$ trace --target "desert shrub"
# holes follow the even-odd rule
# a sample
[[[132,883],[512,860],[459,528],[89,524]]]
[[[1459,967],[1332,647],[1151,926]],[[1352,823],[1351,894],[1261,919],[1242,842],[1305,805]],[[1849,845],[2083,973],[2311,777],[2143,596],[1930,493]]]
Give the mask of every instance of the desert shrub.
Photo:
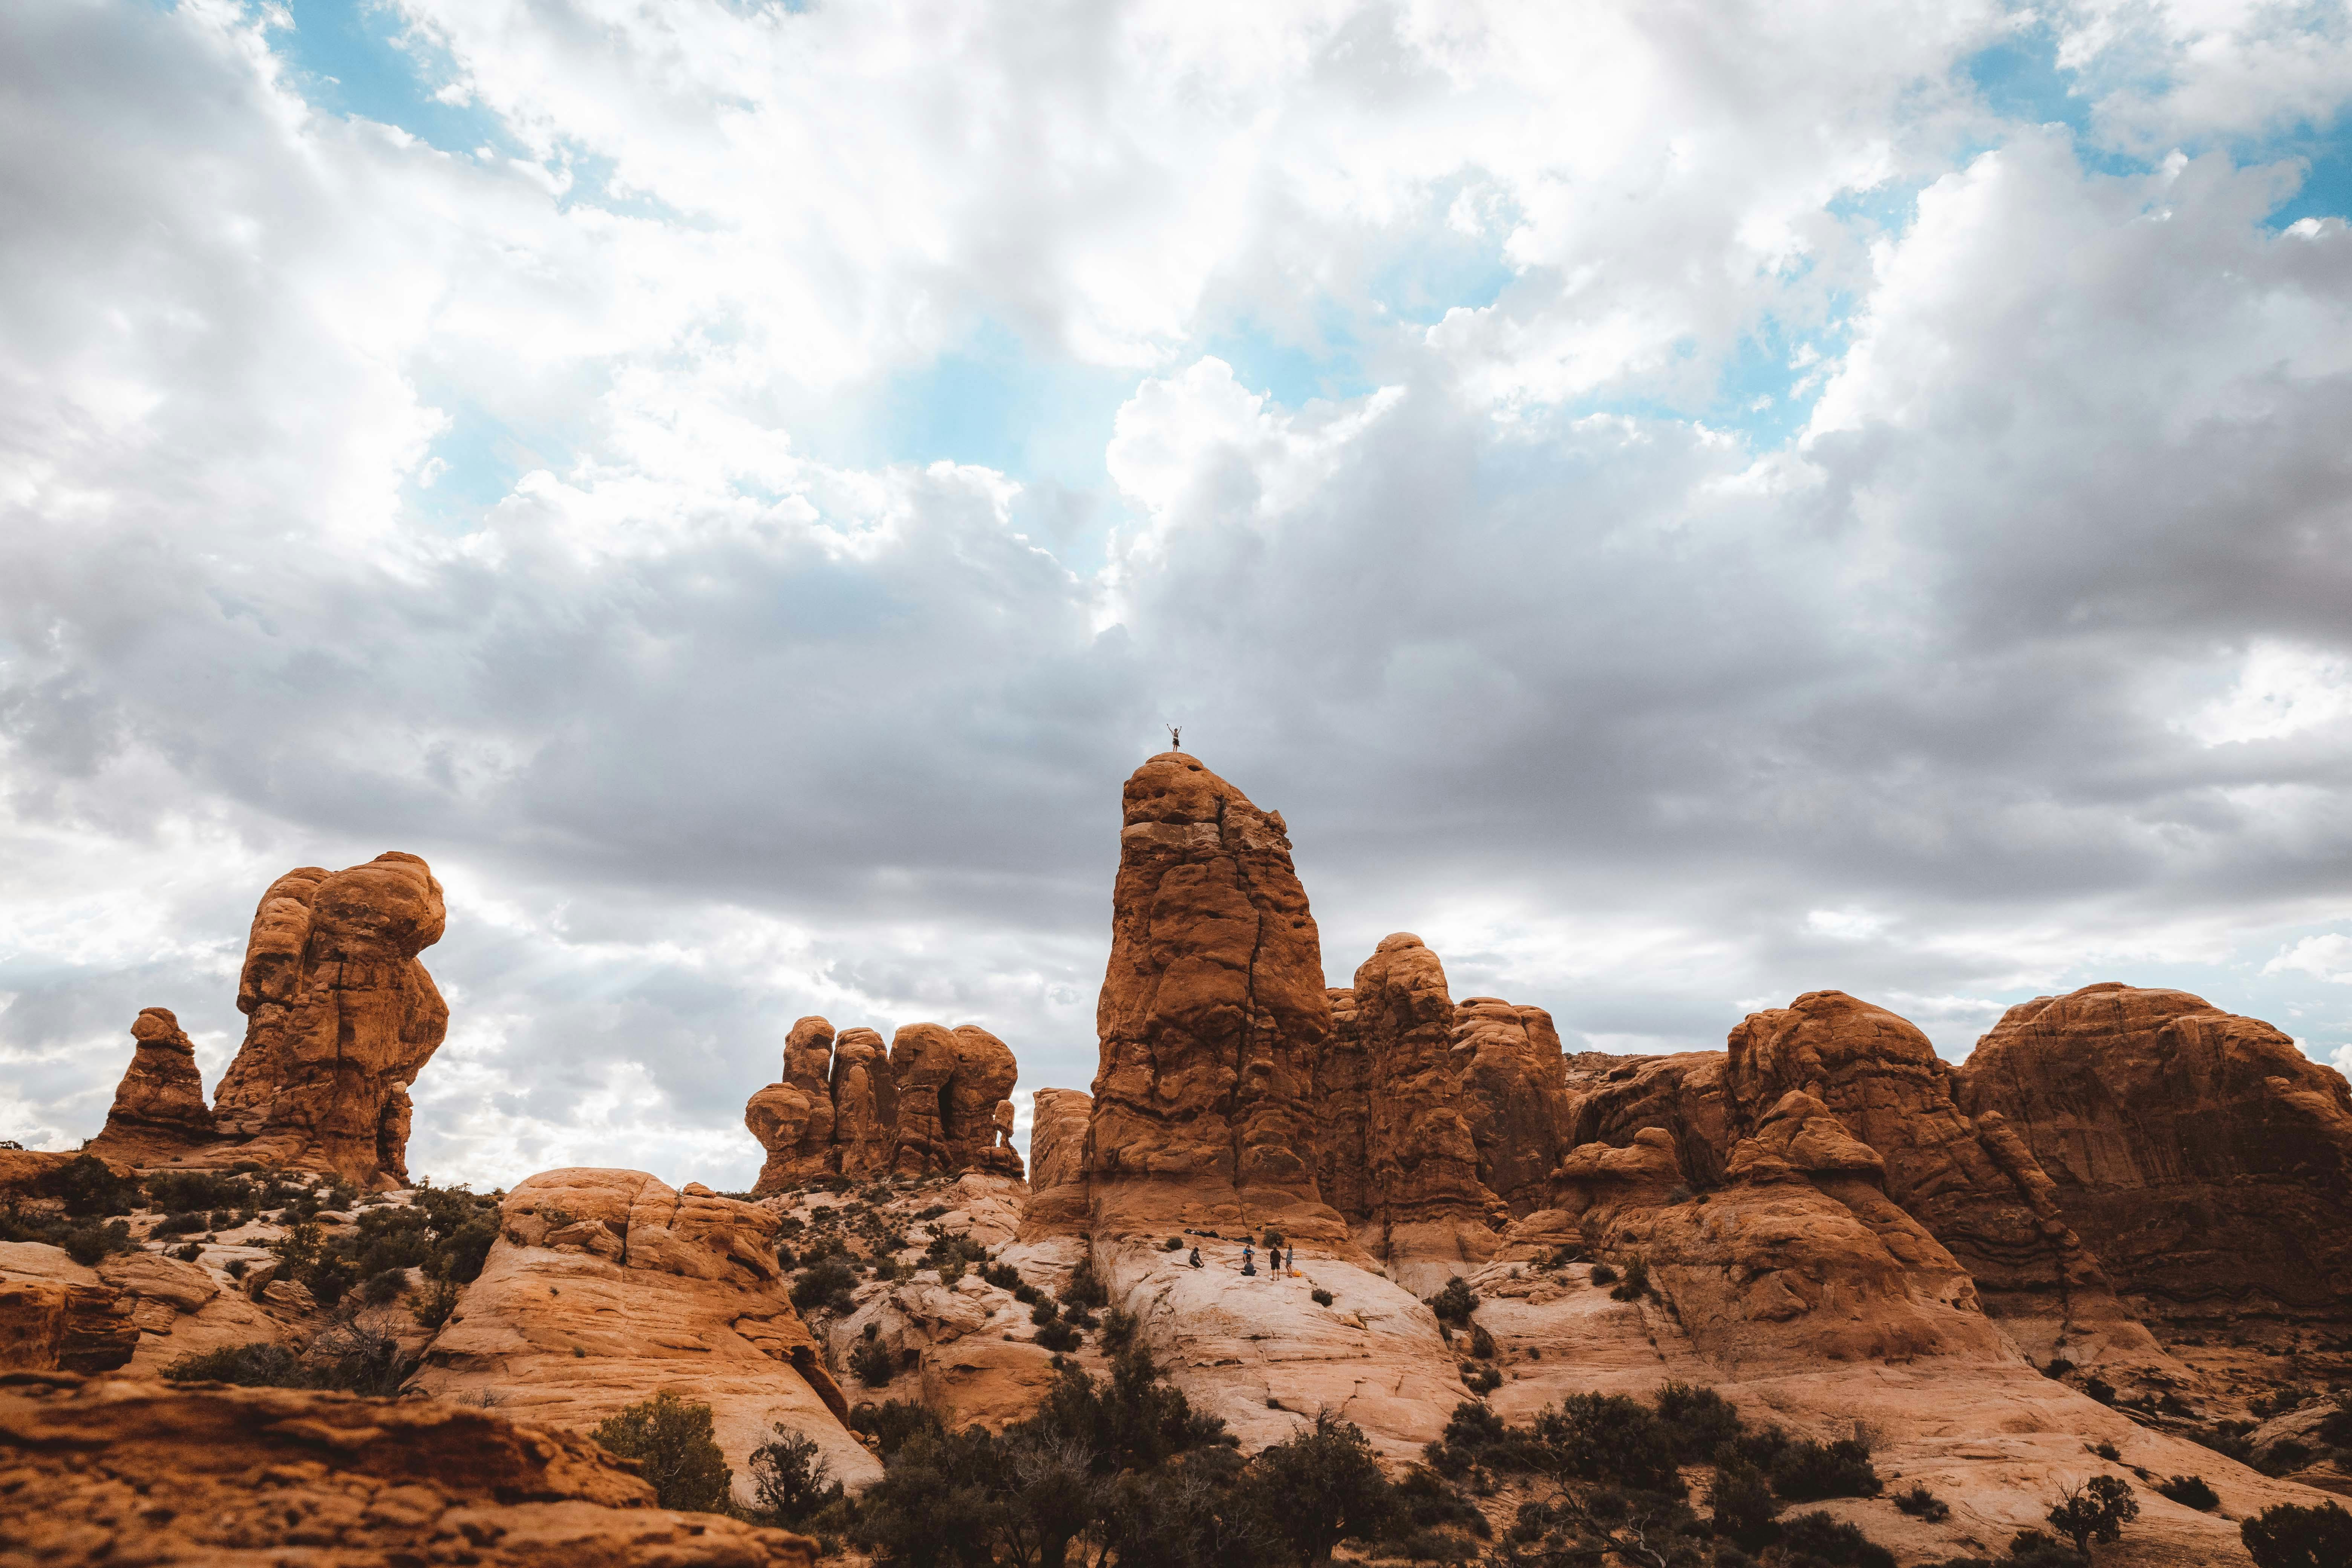
[[[1894,1497],[1895,1507],[1904,1513],[1931,1522],[1939,1522],[1949,1517],[1950,1507],[1922,1484],[1915,1483],[1909,1489]]]
[[[761,1521],[783,1528],[798,1528],[821,1510],[838,1503],[845,1495],[842,1483],[831,1478],[828,1462],[821,1456],[814,1440],[781,1424],[772,1426],[773,1437],[753,1448],[748,1458],[748,1468]]]
[[[1822,1563],[1842,1568],[1896,1568],[1896,1560],[1887,1549],[1870,1541],[1857,1526],[1837,1521],[1825,1511],[1815,1511],[1787,1518],[1780,1524],[1780,1540],[1785,1561],[1792,1564]]]
[[[1482,1395],[1498,1389],[1504,1380],[1498,1370],[1490,1365],[1466,1365],[1462,1372],[1463,1382],[1471,1392]]]
[[[1168,1252],[1181,1251],[1184,1249],[1184,1244],[1181,1238],[1178,1237],[1170,1237],[1164,1240],[1161,1250]]]
[[[226,1272],[232,1280],[241,1280],[248,1271],[248,1263],[243,1258],[231,1259],[226,1266]]]
[[[2314,1458],[2314,1451],[2310,1446],[2292,1436],[2278,1438],[2258,1453],[2253,1467],[2268,1476],[2282,1477],[2305,1468]]]
[[[645,1478],[654,1488],[662,1508],[709,1512],[726,1511],[732,1474],[715,1439],[711,1407],[667,1391],[630,1406],[602,1423],[592,1436],[612,1453],[636,1460]]]
[[[428,1280],[409,1304],[410,1314],[422,1327],[436,1331],[446,1322],[457,1306],[460,1292],[457,1285],[450,1279],[441,1278]]]
[[[1607,1262],[1596,1262],[1591,1267],[1590,1273],[1591,1283],[1597,1288],[1615,1283],[1619,1278],[1618,1271]]]
[[[1057,1320],[1060,1315],[1060,1305],[1053,1300],[1041,1298],[1031,1309],[1030,1320],[1034,1325],[1043,1326]]]
[[[1318,1305],[1328,1307],[1333,1304],[1335,1298],[1329,1290],[1318,1287],[1310,1289],[1310,1299]]]
[[[2120,1450],[2112,1441],[2102,1441],[2090,1447],[2090,1451],[2096,1457],[2112,1463],[2120,1463],[2121,1459]]]
[[[1024,1282],[1019,1282],[1009,1288],[1016,1301],[1024,1305],[1034,1306],[1045,1299],[1044,1294],[1034,1287]]]
[[[1535,1436],[1543,1445],[1554,1472],[1590,1482],[1680,1498],[1686,1489],[1676,1469],[1672,1436],[1651,1408],[1625,1395],[1574,1394],[1538,1415],[1533,1425]]]
[[[499,1229],[498,1194],[475,1194],[463,1186],[440,1188],[422,1184],[411,1194],[409,1208],[425,1212],[431,1239],[431,1256],[420,1265],[428,1277],[467,1284],[478,1278]]]
[[[205,1248],[201,1242],[191,1241],[181,1247],[171,1250],[168,1255],[181,1261],[194,1262],[200,1259],[204,1254]]]
[[[1611,1291],[1612,1299],[1622,1301],[1635,1300],[1649,1293],[1652,1289],[1646,1260],[1637,1253],[1627,1264],[1623,1272],[1622,1281]]]
[[[1728,1454],[1717,1467],[1706,1499],[1711,1512],[1710,1524],[1716,1532],[1750,1550],[1759,1549],[1778,1535],[1776,1520],[1781,1505],[1773,1493],[1768,1478],[1755,1464]]]
[[[398,1298],[406,1288],[407,1277],[404,1268],[388,1268],[368,1277],[360,1287],[359,1293],[362,1300],[370,1305],[386,1305]]]
[[[880,1387],[889,1384],[897,1371],[897,1359],[878,1339],[867,1338],[859,1342],[848,1357],[849,1369],[863,1384],[871,1387]]]
[[[93,1222],[67,1227],[59,1242],[70,1258],[85,1266],[93,1266],[110,1255],[130,1253],[138,1249],[126,1221],[116,1219],[101,1224]]]
[[[170,1213],[152,1227],[151,1236],[155,1238],[190,1235],[204,1232],[208,1228],[205,1215],[196,1212]]]
[[[39,1196],[61,1200],[67,1215],[78,1218],[99,1218],[129,1214],[141,1199],[141,1184],[137,1177],[118,1175],[104,1161],[84,1152],[39,1176],[31,1188]]]
[[[1840,1439],[1826,1445],[1809,1438],[1789,1442],[1772,1460],[1768,1469],[1775,1489],[1781,1497],[1791,1501],[1806,1501],[1842,1497],[1870,1497],[1878,1495],[1883,1486],[1865,1447],[1854,1439]]]
[[[143,1179],[150,1206],[168,1212],[227,1209],[242,1210],[251,1207],[257,1201],[257,1187],[247,1177],[211,1172],[166,1172],[151,1173]]]
[[[1467,1324],[1480,1300],[1461,1277],[1454,1276],[1426,1303],[1441,1321],[1459,1326]]]
[[[1097,1279],[1090,1258],[1079,1261],[1060,1294],[1060,1300],[1065,1306],[1076,1306],[1087,1309],[1099,1309],[1108,1304],[1108,1289]]]
[[[823,1258],[795,1276],[790,1297],[795,1308],[804,1314],[821,1311],[845,1312],[853,1309],[856,1276],[848,1265],[833,1257]]]
[[[1269,1531],[1290,1560],[1305,1567],[1328,1563],[1337,1543],[1345,1539],[1370,1539],[1382,1532],[1390,1518],[1389,1488],[1374,1453],[1360,1429],[1326,1410],[1318,1414],[1309,1428],[1261,1452],[1250,1464],[1247,1482]]]
[[[1484,1326],[1474,1322],[1470,1327],[1470,1340],[1471,1354],[1478,1360],[1493,1360],[1496,1352],[1496,1344],[1491,1335]]]
[[[2213,1489],[2200,1476],[2175,1475],[2155,1486],[2155,1490],[2169,1500],[2203,1511],[2210,1511],[2219,1506],[2220,1499]]]
[[[2352,1561],[2352,1515],[2332,1500],[2314,1508],[2292,1504],[2275,1505],[2241,1523],[2241,1540],[2258,1568],[2337,1568]]]
[[[2053,1379],[2059,1379],[2076,1370],[2076,1363],[2062,1355],[2053,1355],[2042,1369],[2044,1375]]]
[[[378,1397],[395,1396],[415,1369],[415,1361],[404,1353],[398,1341],[385,1332],[347,1319],[334,1322],[313,1338],[303,1357],[310,1386]]]
[[[281,1345],[262,1342],[183,1355],[162,1367],[162,1376],[173,1382],[211,1381],[249,1386],[308,1387],[307,1373],[299,1357]]]
[[[1112,1308],[1104,1312],[1098,1339],[1105,1349],[1115,1353],[1125,1351],[1131,1343],[1139,1325],[1134,1314],[1123,1309]]]
[[[1530,1433],[1508,1426],[1496,1413],[1484,1404],[1465,1400],[1456,1405],[1439,1440],[1424,1447],[1424,1462],[1441,1476],[1457,1479],[1477,1464],[1497,1471],[1525,1471],[1542,1468],[1549,1458]]]
[[[1425,1466],[1412,1466],[1391,1488],[1390,1500],[1391,1512],[1385,1540],[1405,1549],[1402,1554],[1413,1557],[1412,1546],[1419,1544],[1428,1556],[1444,1556],[1442,1545],[1433,1532],[1460,1531],[1484,1540],[1492,1531],[1482,1510],[1461,1496],[1445,1479]]]
[[[2067,1546],[2042,1531],[2028,1529],[2016,1531],[1998,1568],[2083,1568],[2083,1558]]]
[[[1008,1291],[1015,1290],[1023,1285],[1022,1279],[1017,1269],[1009,1263],[992,1263],[982,1269],[981,1276],[987,1283]]]
[[[2122,1526],[2138,1517],[2139,1509],[2128,1485],[2117,1478],[2105,1475],[2093,1477],[2080,1488],[2065,1487],[2046,1516],[2053,1527],[2072,1540],[2078,1553],[2087,1558],[2092,1542],[2111,1542],[2118,1539]]]
[[[893,1400],[881,1403],[861,1402],[851,1409],[849,1424],[853,1430],[874,1436],[883,1459],[889,1459],[913,1436],[944,1430],[936,1414],[918,1402]]]
[[[2100,1403],[2112,1405],[2116,1401],[2116,1391],[2113,1385],[2094,1373],[2085,1380],[2083,1391],[2086,1395]]]
[[[1676,1458],[1685,1465],[1707,1461],[1721,1447],[1738,1439],[1745,1426],[1732,1405],[1713,1389],[1671,1381],[1659,1389],[1654,1401],[1659,1419],[1667,1430]]]
[[[1083,1342],[1083,1333],[1070,1323],[1056,1321],[1045,1323],[1036,1332],[1035,1341],[1041,1347],[1058,1352],[1065,1352],[1077,1348]]]

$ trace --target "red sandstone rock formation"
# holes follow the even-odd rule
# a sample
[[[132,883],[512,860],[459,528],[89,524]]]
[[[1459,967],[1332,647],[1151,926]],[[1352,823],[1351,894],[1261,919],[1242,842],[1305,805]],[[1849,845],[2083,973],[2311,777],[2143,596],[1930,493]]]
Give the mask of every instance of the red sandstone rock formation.
[[[1312,1107],[1315,1117],[1316,1173],[1318,1191],[1326,1204],[1354,1221],[1368,1221],[1371,1215],[1370,1157],[1368,1148],[1372,1068],[1365,1053],[1355,992],[1345,987],[1326,990],[1333,1021],[1313,1074]]]
[[[1544,1206],[1549,1177],[1567,1144],[1562,1142],[1568,1112],[1565,1065],[1558,1032],[1548,1011],[1489,997],[1473,997],[1457,1005],[1449,1053],[1462,1079],[1461,1105],[1477,1149],[1480,1181],[1517,1215]]]
[[[207,1144],[215,1137],[213,1112],[206,1104],[192,1044],[170,1010],[152,1006],[141,1012],[131,1029],[135,1042],[133,1058],[120,1083],[103,1131],[87,1146],[89,1152],[138,1166],[185,1156]]]
[[[1980,1121],[2003,1117],[2047,1174],[2070,1224],[2096,1250],[2117,1286],[2158,1310],[2189,1315],[2252,1308],[2342,1318],[2352,1301],[2352,1092],[2340,1073],[2307,1059],[2286,1035],[2261,1021],[2228,1014],[2189,993],[2105,984],[2011,1007],[1954,1077],[1957,1102]]]
[[[512,1423],[497,1414],[439,1401],[370,1399],[296,1390],[172,1385],[55,1375],[0,1379],[0,1557],[11,1562],[264,1563],[331,1561],[346,1568],[399,1568],[432,1562],[529,1568],[809,1568],[815,1544],[806,1538],[718,1516],[656,1510],[652,1486],[587,1438]]]
[[[37,1243],[0,1243],[0,1371],[94,1373],[120,1368],[136,1354],[141,1336],[130,1303],[94,1270],[72,1261],[60,1248]]]
[[[784,1080],[758,1090],[746,1105],[745,1123],[768,1153],[753,1192],[763,1196],[833,1174],[858,1175],[882,1171],[941,1173],[978,1168],[1020,1177],[1022,1162],[1009,1142],[1013,1111],[1008,1096],[1018,1076],[1013,1053],[996,1037],[972,1024],[950,1030],[930,1023],[905,1026],[887,1055],[872,1029],[850,1029],[835,1037],[829,1021],[813,1016],[797,1021],[786,1040]]]
[[[406,1089],[443,1041],[448,1011],[416,954],[440,939],[446,920],[442,889],[421,858],[394,851],[332,875],[314,867],[290,871],[271,886],[256,911],[237,1004],[249,1017],[246,1041],[218,1088],[214,1112],[216,1128],[236,1147],[216,1146],[207,1159],[250,1159],[273,1166],[334,1173],[370,1188],[403,1185],[410,1107]]]
[[[1119,871],[1113,897],[1113,946],[1098,1005],[1100,1054],[1087,1162],[1097,1227],[1161,1223],[1195,1211],[1204,1217],[1287,1215],[1286,1228],[1314,1227],[1338,1240],[1341,1223],[1316,1194],[1311,1076],[1330,1023],[1317,929],[1295,871],[1281,816],[1261,812],[1238,790],[1181,752],[1150,759],[1127,782]]]
[[[1973,1121],[1952,1100],[1951,1073],[1922,1033],[1905,1019],[1837,991],[1801,994],[1790,1007],[1751,1015],[1730,1033],[1726,1079],[1732,1131],[1748,1136],[1790,1089],[1811,1094],[1885,1160],[1886,1194],[1926,1227],[1971,1273],[1988,1308],[2036,1358],[2054,1352],[2059,1341],[2100,1340],[2112,1354],[2155,1355],[2154,1342],[2116,1299],[2098,1259],[2065,1221],[2054,1185],[2025,1145],[1996,1113]]]

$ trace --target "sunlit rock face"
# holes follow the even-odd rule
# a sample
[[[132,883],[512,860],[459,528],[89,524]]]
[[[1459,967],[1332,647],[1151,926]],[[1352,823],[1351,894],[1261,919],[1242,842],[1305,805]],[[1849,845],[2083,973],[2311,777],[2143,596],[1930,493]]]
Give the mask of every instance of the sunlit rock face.
[[[87,1147],[89,1152],[131,1165],[146,1165],[185,1156],[211,1143],[216,1136],[213,1111],[205,1101],[193,1045],[171,1011],[158,1006],[142,1009],[132,1025],[133,1056],[118,1088],[103,1130]]]
[[[1010,1093],[1017,1079],[1017,1063],[1006,1044],[979,1026],[907,1025],[886,1051],[876,1031],[857,1027],[835,1033],[828,1019],[812,1016],[797,1020],[786,1037],[782,1079],[755,1091],[745,1107],[745,1123],[767,1155],[752,1191],[762,1197],[834,1175],[933,1174],[980,1169],[1019,1178],[1024,1167],[1010,1141],[1013,1120]]]

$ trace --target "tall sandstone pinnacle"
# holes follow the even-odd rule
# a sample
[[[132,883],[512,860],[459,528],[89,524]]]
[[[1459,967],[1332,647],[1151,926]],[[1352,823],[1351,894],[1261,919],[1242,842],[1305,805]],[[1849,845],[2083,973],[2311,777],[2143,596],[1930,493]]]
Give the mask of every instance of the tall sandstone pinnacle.
[[[981,1169],[1017,1177],[1023,1173],[1018,1152],[1008,1144],[1013,1118],[1009,1094],[1017,1079],[1017,1063],[1004,1042],[975,1025],[945,1028],[927,1022],[902,1026],[887,1052],[873,1029],[835,1030],[829,1020],[813,1016],[798,1019],[786,1037],[782,1080],[757,1090],[746,1104],[745,1123],[768,1155],[752,1191],[762,1197],[814,1180],[878,1173],[938,1173]]]
[[[2231,1015],[2189,993],[2107,983],[2012,1006],[1954,1076],[1957,1102],[1980,1121],[2005,1119],[2047,1174],[2072,1226],[2097,1250],[2112,1279],[2147,1310],[2183,1318],[2253,1310],[2334,1320],[2352,1315],[2352,1089],[2339,1072],[2307,1058],[2287,1035],[2259,1020]]]
[[[88,1152],[138,1166],[186,1156],[210,1142],[215,1134],[213,1110],[205,1102],[193,1045],[170,1010],[153,1006],[142,1010],[133,1023],[134,1056],[120,1084],[103,1130],[88,1146]]]
[[[404,1184],[411,1108],[407,1089],[443,1041],[448,1009],[417,955],[442,937],[446,920],[443,891],[422,858],[394,851],[337,873],[307,867],[285,874],[265,893],[254,920],[236,1003],[249,1019],[244,1045],[219,1085],[213,1113],[218,1132],[237,1143],[234,1156],[268,1165],[330,1172],[377,1189]]]
[[[1099,1060],[1085,1163],[1097,1235],[1192,1218],[1210,1224],[1276,1220],[1300,1237],[1344,1242],[1345,1224],[1318,1199],[1311,1076],[1332,1020],[1323,982],[1318,932],[1291,859],[1285,825],[1191,756],[1171,751],[1148,760],[1125,784],[1120,864],[1114,892],[1112,949],[1098,1005]]]

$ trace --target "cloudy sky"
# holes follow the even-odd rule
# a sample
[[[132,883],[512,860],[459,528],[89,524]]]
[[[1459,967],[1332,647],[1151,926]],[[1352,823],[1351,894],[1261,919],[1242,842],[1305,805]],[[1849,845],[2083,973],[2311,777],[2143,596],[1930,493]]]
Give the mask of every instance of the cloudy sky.
[[[140,1005],[175,1008],[213,1081],[241,1037],[234,981],[255,899],[286,868],[422,853],[448,888],[448,935],[427,954],[455,1021],[420,1084],[413,1169],[488,1185],[561,1163],[628,1164],[734,1188],[758,1163],[739,1116],[793,1020],[982,1022],[1014,1046],[1027,1089],[1090,1079],[1122,777],[1167,734],[1287,818],[1338,984],[1389,931],[1416,930],[1445,956],[1455,989],[1549,1006],[1573,1047],[1714,1047],[1746,1010],[1839,986],[1906,1013],[1957,1059],[2009,1002],[2101,979],[2187,986],[2352,1066],[2352,25],[2340,3],[1903,4],[773,3],[770,0],[14,0],[0,27],[0,1137],[69,1148],[100,1125]]]

